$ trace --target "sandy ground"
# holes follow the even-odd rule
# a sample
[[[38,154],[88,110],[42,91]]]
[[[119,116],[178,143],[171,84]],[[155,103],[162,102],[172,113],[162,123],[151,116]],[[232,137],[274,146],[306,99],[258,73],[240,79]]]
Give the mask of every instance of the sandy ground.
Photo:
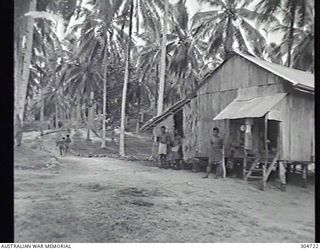
[[[50,150],[54,149],[53,136],[45,142],[49,153],[44,152],[36,156],[36,151],[29,152],[26,147],[15,153],[15,242],[22,242],[314,242],[314,185],[304,188],[288,185],[287,191],[283,192],[269,184],[266,191],[260,191],[255,186],[233,178],[218,180],[212,178],[202,179],[203,173],[192,173],[188,171],[168,170],[145,166],[140,163],[108,158],[84,158],[69,156],[56,158]],[[54,164],[26,164],[28,158],[45,157]],[[32,140],[32,135],[28,135],[26,140]]]

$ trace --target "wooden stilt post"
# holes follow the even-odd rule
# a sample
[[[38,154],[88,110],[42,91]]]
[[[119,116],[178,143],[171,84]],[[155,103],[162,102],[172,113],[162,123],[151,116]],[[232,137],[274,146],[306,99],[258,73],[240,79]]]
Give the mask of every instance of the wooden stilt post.
[[[282,191],[286,191],[286,167],[287,163],[284,161],[280,161],[279,164],[279,174],[280,184],[280,188]]]
[[[292,173],[296,173],[296,164],[293,164],[293,166]]]
[[[223,144],[222,153],[222,160],[221,164],[222,170],[222,178],[226,178],[226,173],[225,158],[225,147]]]
[[[243,164],[243,178],[242,176],[243,180],[246,180],[246,176],[247,162],[247,153],[246,149],[244,149],[244,153]]]
[[[222,152],[222,164],[223,174],[223,178],[226,178],[226,174],[227,174],[226,170],[225,159],[225,155],[226,145],[228,144],[229,136],[229,131],[228,120],[224,120],[224,138]]]
[[[305,189],[307,186],[307,176],[308,168],[308,164],[303,164],[301,165],[302,169],[302,185]]]
[[[247,170],[248,161],[247,156],[248,152],[252,150],[252,131],[253,119],[249,118],[246,118],[245,121],[245,133],[244,150],[244,164],[243,175],[243,179],[246,180]]]
[[[139,119],[136,124],[136,134],[139,134],[140,130],[140,124]]]
[[[157,129],[155,126],[153,129],[153,139],[152,152],[152,156],[154,159],[158,159],[158,147],[157,136],[158,132],[157,134]]]
[[[266,185],[266,171],[268,163],[269,152],[268,151],[268,137],[267,139],[268,131],[268,118],[267,113],[264,118],[265,118],[264,130],[264,135],[265,153],[265,162],[263,166],[263,176],[261,189],[264,190]]]

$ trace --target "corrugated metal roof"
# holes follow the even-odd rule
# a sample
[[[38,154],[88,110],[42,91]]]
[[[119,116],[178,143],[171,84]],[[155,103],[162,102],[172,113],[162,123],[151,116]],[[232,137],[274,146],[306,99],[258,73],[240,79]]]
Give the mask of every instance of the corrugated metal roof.
[[[307,89],[311,91],[314,91],[314,74],[307,72],[299,70],[286,67],[282,65],[271,63],[269,62],[256,57],[250,56],[240,52],[235,52],[239,55],[267,70],[290,82],[296,87],[299,89],[303,89],[303,88]]]
[[[248,118],[252,118],[263,117],[267,112],[271,111],[273,107],[283,99],[286,95],[286,93],[279,93],[279,94],[249,98],[238,97],[216,116],[213,120],[232,119]]]
[[[178,111],[187,103],[191,101],[191,99],[190,98],[186,98],[177,102],[167,110],[160,115],[152,118],[144,124],[141,128],[141,130],[142,132],[147,130],[151,128],[155,125],[160,122],[164,119],[171,114],[173,114]]]
[[[237,54],[238,55],[265,69],[274,74],[286,80],[292,84],[295,89],[300,91],[307,92],[314,92],[314,74],[307,72],[299,70],[286,67],[282,65],[271,63],[262,59],[239,52],[234,52],[233,55]],[[178,108],[178,110],[183,107],[184,104],[190,101],[192,97],[185,99],[176,103],[168,110],[159,116],[154,117],[145,123],[141,130],[144,131],[150,128],[167,117],[171,112],[176,112],[175,108]],[[224,63],[233,56],[230,56],[222,63],[210,73],[207,74],[199,85],[195,92],[197,92],[201,86],[207,83],[206,79],[213,75]]]

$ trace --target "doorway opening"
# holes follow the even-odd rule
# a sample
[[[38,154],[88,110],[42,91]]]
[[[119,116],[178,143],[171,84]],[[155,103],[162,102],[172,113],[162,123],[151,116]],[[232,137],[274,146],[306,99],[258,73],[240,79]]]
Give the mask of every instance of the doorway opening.
[[[182,109],[178,111],[174,114],[174,129],[177,129],[181,137],[185,136],[184,135],[183,130],[183,113]]]
[[[271,151],[276,151],[279,149],[279,145],[280,127],[280,122],[275,120],[268,120],[268,126],[267,137],[269,141],[268,148]]]

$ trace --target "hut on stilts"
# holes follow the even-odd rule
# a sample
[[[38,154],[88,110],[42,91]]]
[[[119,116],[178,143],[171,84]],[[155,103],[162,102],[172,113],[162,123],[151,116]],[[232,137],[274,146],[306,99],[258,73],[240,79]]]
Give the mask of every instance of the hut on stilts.
[[[218,127],[225,140],[225,153],[226,163],[232,163],[234,167],[240,171],[241,178],[245,180],[259,180],[263,190],[272,171],[278,170],[281,182],[285,188],[285,172],[298,165],[302,165],[302,180],[306,181],[308,165],[314,162],[315,135],[314,126],[314,74],[267,62],[259,58],[238,52],[234,52],[226,58],[224,62],[210,74],[205,77],[194,95],[178,102],[160,115],[153,118],[143,125],[142,132],[153,128],[153,133],[157,134],[161,126],[165,125],[170,132],[177,128],[183,137],[183,160],[196,163],[207,158],[209,153],[209,141],[213,127]]]

